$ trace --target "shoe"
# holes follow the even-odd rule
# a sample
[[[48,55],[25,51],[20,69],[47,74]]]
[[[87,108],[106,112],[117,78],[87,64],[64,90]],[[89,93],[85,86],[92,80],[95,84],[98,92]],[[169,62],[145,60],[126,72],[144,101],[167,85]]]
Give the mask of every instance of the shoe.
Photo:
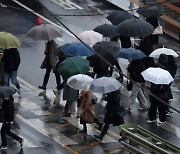
[[[103,136],[101,135],[94,135],[94,137],[98,140],[103,140]]]
[[[44,86],[39,86],[40,89],[46,90],[46,87]]]
[[[138,107],[138,110],[147,110],[149,108],[147,107]]]
[[[20,88],[17,90],[17,93],[20,95],[17,97],[22,98],[22,92]]]
[[[23,145],[23,138],[21,138],[17,141],[20,143],[21,149]]]
[[[147,120],[147,123],[150,123],[148,124],[156,122],[156,118],[155,120]]]
[[[79,133],[82,133],[87,134],[87,130],[81,129],[83,130],[79,130]]]
[[[164,123],[167,121],[161,122],[163,121],[160,121],[159,117],[157,120],[157,126],[159,126]]]
[[[0,149],[3,150],[7,150],[7,146],[0,146]]]
[[[174,111],[167,111],[166,114],[166,116],[168,116],[174,113],[172,112]]]

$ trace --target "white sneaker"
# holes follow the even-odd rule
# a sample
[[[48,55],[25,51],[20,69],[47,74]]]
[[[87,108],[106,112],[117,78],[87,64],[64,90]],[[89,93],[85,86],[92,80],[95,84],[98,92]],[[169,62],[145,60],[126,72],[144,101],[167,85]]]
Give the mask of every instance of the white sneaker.
[[[166,122],[167,121],[161,122],[163,121],[160,121],[159,117],[157,120],[157,126],[159,126]]]
[[[156,118],[155,120],[147,120],[147,123],[150,123],[148,124],[156,122]]]

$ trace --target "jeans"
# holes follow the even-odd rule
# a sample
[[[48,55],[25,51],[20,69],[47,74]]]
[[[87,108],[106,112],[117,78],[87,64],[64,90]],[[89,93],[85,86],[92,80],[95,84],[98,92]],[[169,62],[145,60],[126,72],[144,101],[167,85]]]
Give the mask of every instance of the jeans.
[[[8,73],[6,71],[4,75],[5,80],[4,78],[5,82],[5,86],[9,86],[10,84],[10,79],[11,81],[16,87],[18,90],[20,87],[20,85],[17,80],[17,71],[13,71]]]
[[[18,141],[22,138],[16,135],[16,134],[11,132],[11,123],[3,123],[3,124],[1,128],[1,138],[2,142],[1,146],[7,146],[6,134],[11,137]]]

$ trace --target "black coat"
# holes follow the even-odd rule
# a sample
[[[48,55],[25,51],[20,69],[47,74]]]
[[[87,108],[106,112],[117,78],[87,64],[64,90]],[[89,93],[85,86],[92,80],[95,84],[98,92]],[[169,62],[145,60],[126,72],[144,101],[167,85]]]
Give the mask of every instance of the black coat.
[[[8,73],[13,71],[17,71],[19,67],[20,63],[20,55],[18,50],[16,49],[7,49],[9,50],[4,50],[4,52],[2,60],[4,63],[4,72],[7,72]]]
[[[4,100],[2,104],[2,108],[4,116],[4,122],[12,122],[14,119],[14,111],[15,113],[14,102],[13,104],[14,100],[13,98],[12,98],[8,100]]]

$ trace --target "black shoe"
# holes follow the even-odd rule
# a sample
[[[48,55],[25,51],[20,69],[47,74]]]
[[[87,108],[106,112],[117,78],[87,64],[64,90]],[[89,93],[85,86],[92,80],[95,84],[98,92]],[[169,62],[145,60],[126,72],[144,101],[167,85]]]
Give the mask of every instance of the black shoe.
[[[23,138],[21,138],[17,141],[20,143],[21,149],[23,145]]]
[[[46,87],[44,86],[39,86],[40,89],[46,90]]]
[[[78,131],[80,132],[78,133],[82,133],[87,134],[87,130],[83,129]]]
[[[94,135],[94,137],[98,140],[103,140],[103,136],[101,135]]]

